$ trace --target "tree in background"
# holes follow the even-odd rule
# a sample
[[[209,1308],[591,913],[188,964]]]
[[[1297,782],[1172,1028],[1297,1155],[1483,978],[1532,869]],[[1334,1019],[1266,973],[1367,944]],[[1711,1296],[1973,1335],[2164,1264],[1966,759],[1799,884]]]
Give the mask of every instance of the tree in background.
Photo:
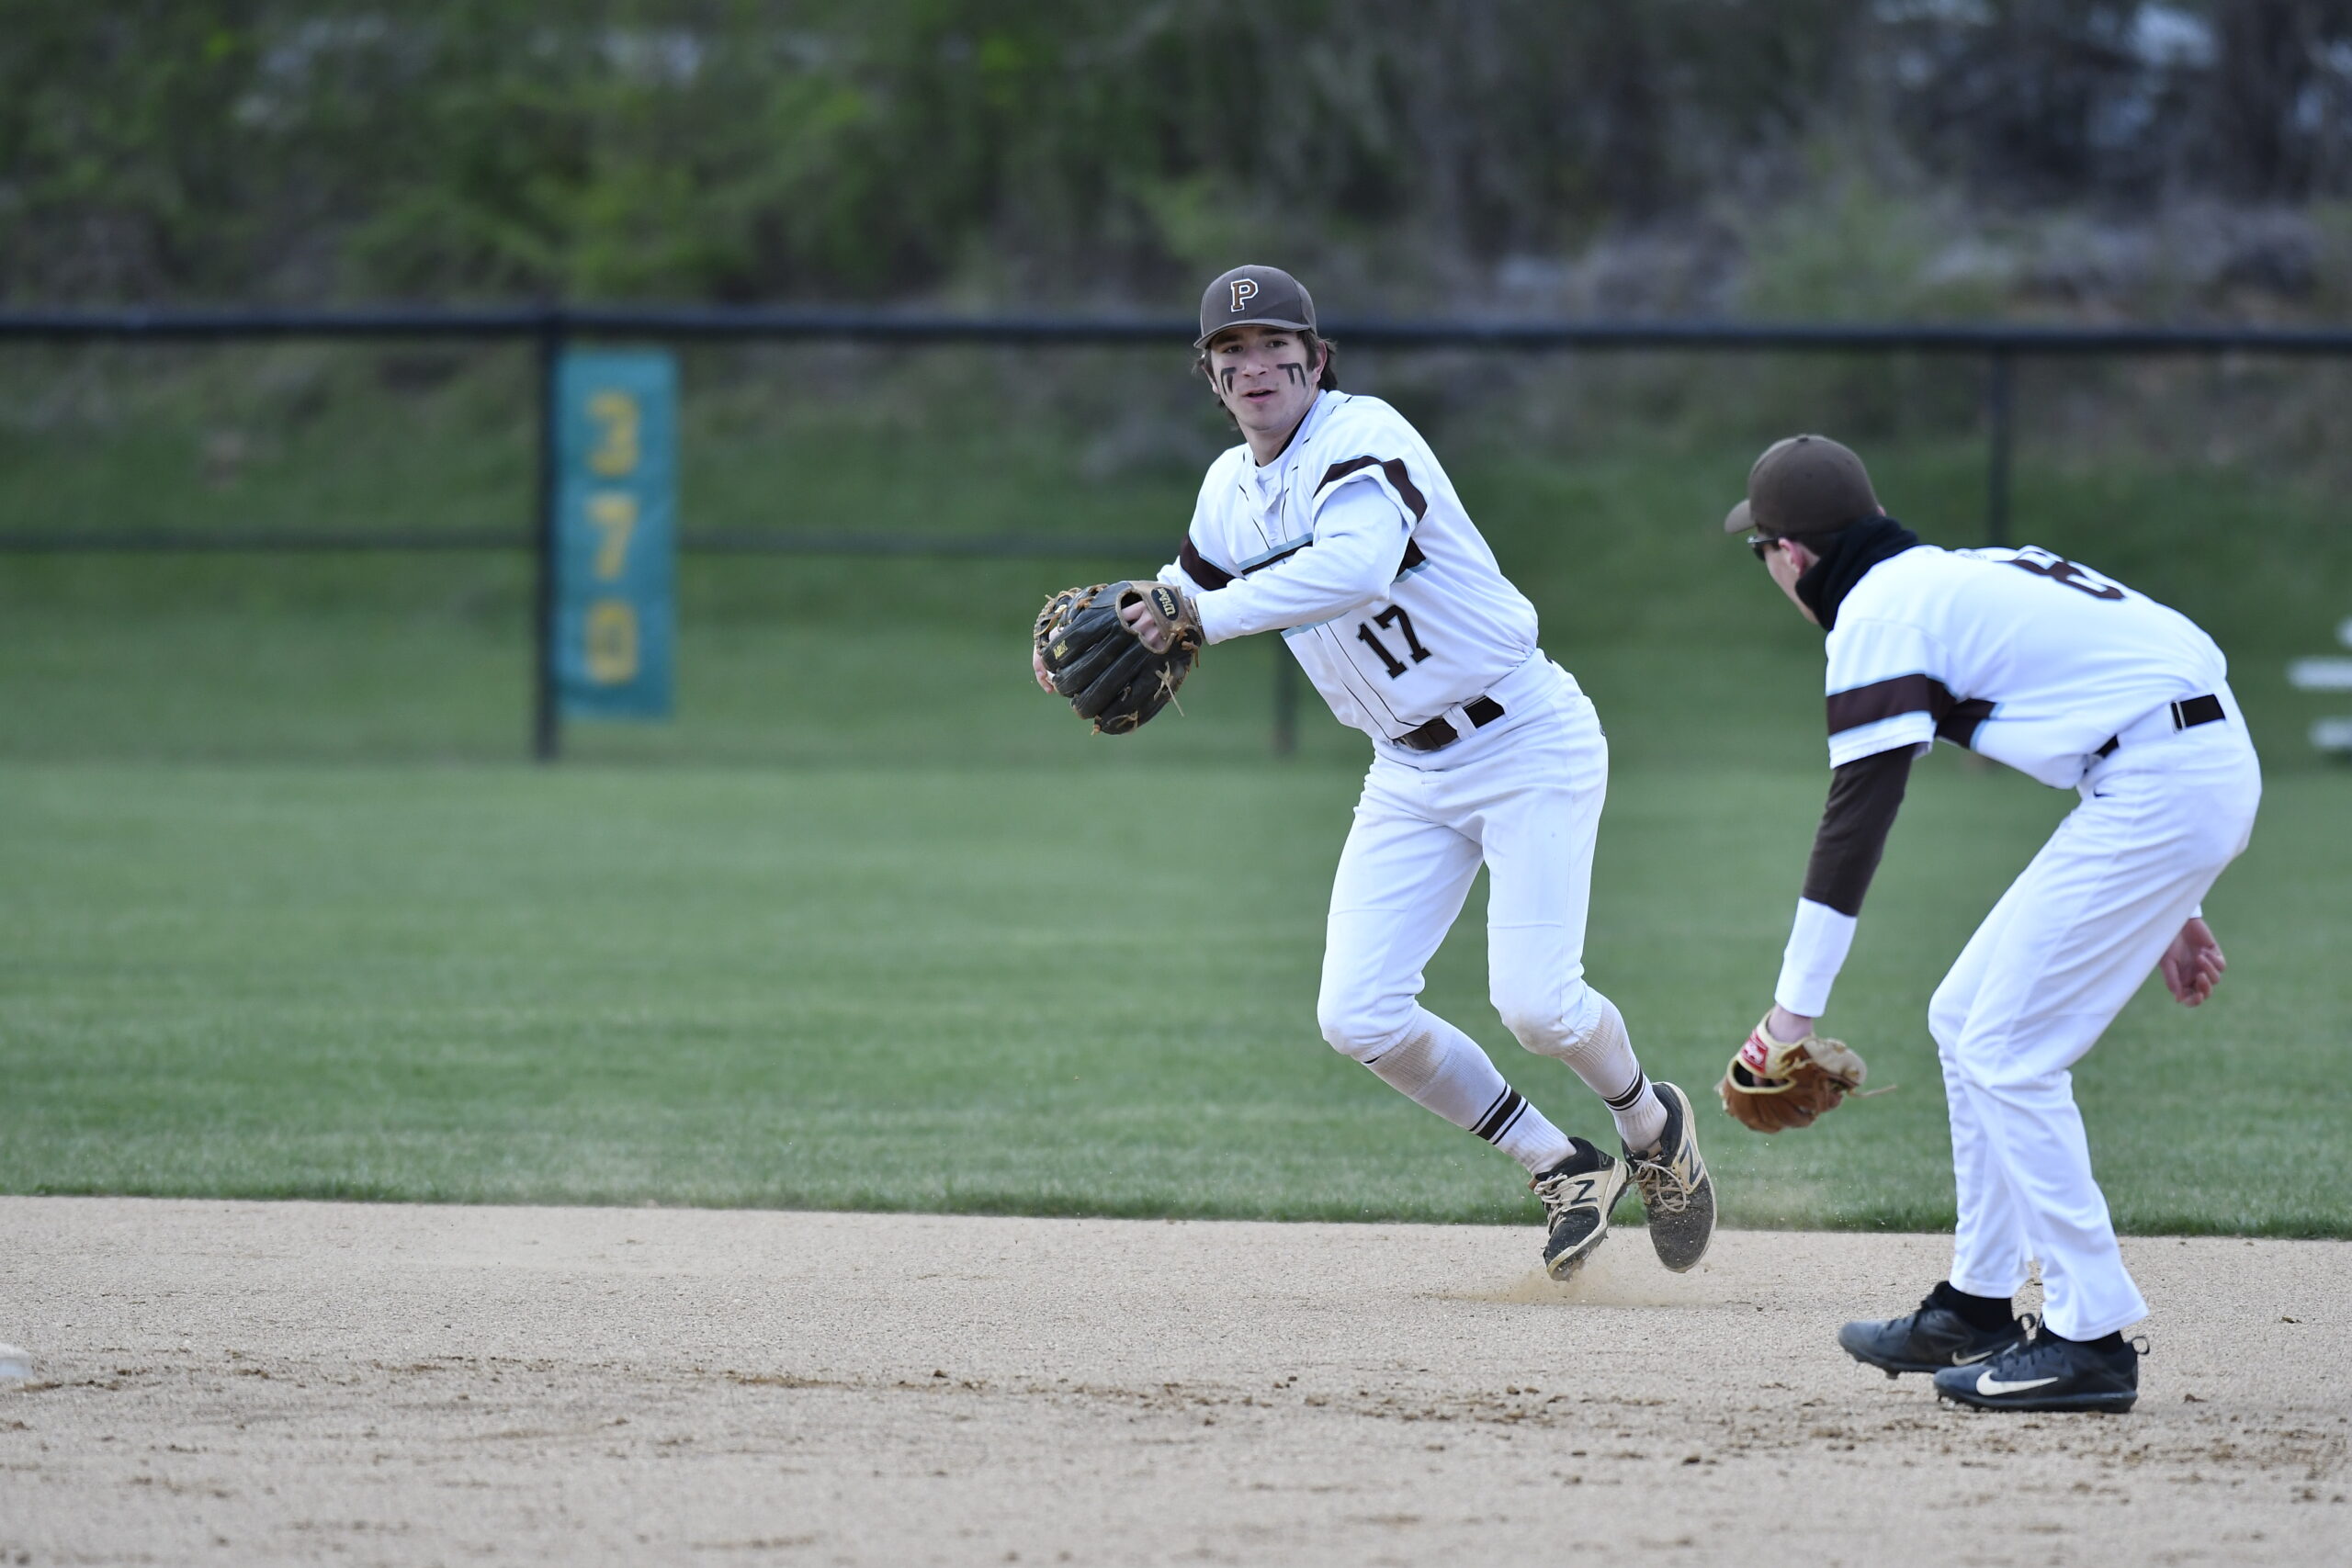
[[[2352,4],[2345,0],[2217,0],[2204,6],[2105,0],[1992,0],[1968,6],[1935,1],[1884,8],[1887,61],[1898,85],[1894,118],[1908,143],[1993,199],[2120,203],[2189,189],[2287,202],[2346,191],[2352,166]]]
[[[1698,212],[1758,186],[1785,190],[1826,138],[1955,182],[1986,208],[2134,203],[2198,190],[2285,203],[2352,192],[2352,0],[2217,0],[2202,5],[2090,0],[1628,0],[1605,7],[1532,0],[1205,0],[1132,6],[1067,0],[729,0],[553,8],[469,0],[367,6],[243,0],[136,0],[99,6],[6,0],[0,35],[0,281],[16,300],[382,297],[873,299],[942,292],[1040,306],[1158,294],[1255,243],[1349,283],[1359,297],[1438,298],[1513,256],[1566,254],[1598,232]]]

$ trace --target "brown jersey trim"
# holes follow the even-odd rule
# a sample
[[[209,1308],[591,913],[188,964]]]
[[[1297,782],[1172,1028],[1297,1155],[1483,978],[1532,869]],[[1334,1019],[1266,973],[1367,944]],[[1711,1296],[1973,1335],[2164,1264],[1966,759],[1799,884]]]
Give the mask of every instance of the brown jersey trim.
[[[1913,755],[1910,746],[1900,746],[1837,767],[1807,868],[1802,896],[1852,918],[1858,914],[1883,852],[1886,839],[1905,796]]]
[[[1188,534],[1178,563],[1204,589],[1218,589],[1236,580],[1235,574],[1227,573],[1201,556]],[[1427,564],[1427,558],[1416,540],[1408,537],[1396,578]],[[1247,578],[1296,554],[1314,541],[1309,539],[1251,565],[1239,576]],[[1335,467],[1324,477],[1327,484],[1334,474],[1342,475],[1373,466],[1378,460],[1364,457]],[[1408,498],[1419,502],[1419,492],[1409,488],[1409,481],[1401,481]],[[1381,465],[1385,470],[1393,468],[1401,476],[1403,468],[1393,461]]]
[[[1417,523],[1426,515],[1427,504],[1425,497],[1414,484],[1404,463],[1397,459],[1387,459],[1381,464],[1383,471],[1411,511]]]
[[[1414,483],[1405,464],[1399,459],[1379,459],[1366,455],[1330,465],[1316,486],[1317,494],[1337,480],[1365,468],[1377,466],[1410,511],[1416,523],[1423,519],[1427,511],[1427,499]]]
[[[1939,738],[1962,747],[1973,749],[1973,743],[1979,728],[1992,714],[1995,705],[1985,699],[1965,699],[1954,703],[1949,711],[1937,723],[1936,731]]]
[[[1426,564],[1426,557],[1409,537],[1394,581],[1399,581],[1414,568]],[[1252,565],[1240,575],[1246,578],[1299,553],[1314,542],[1308,540]]]
[[[1247,578],[1299,553],[1314,542],[1310,539],[1250,565],[1240,576]],[[1427,558],[1408,536],[1396,580],[1399,580],[1411,570],[1426,563]]]
[[[1827,695],[1826,704],[1828,731],[1832,735],[1907,713],[1923,711],[1939,723],[1951,709],[1955,700],[1944,683],[1919,672],[1887,679]]]
[[[1180,552],[1179,567],[1204,591],[1222,588],[1235,581],[1234,575],[1208,560],[1199,551],[1188,533]]]

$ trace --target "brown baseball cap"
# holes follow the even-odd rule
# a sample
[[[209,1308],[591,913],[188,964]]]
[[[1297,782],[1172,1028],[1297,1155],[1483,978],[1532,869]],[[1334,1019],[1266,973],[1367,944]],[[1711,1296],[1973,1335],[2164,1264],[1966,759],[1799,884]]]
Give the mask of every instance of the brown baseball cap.
[[[1734,507],[1724,519],[1724,531],[1733,534],[1754,532],[1770,536],[1831,533],[1879,512],[1880,505],[1861,460],[1849,448],[1826,435],[1802,434],[1775,442],[1755,461],[1747,480],[1747,499]]]
[[[1235,326],[1257,324],[1312,332],[1316,327],[1315,306],[1306,289],[1286,271],[1266,265],[1243,265],[1222,274],[1208,286],[1200,304],[1200,334],[1193,346],[1202,348],[1218,333]]]

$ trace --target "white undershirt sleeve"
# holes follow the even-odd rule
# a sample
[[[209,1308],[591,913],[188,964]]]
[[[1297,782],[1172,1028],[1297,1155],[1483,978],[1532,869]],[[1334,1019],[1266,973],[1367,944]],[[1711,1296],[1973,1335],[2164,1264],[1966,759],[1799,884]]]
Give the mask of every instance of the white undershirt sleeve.
[[[1200,594],[1195,601],[1206,641],[1212,644],[1259,632],[1317,624],[1382,597],[1399,571],[1409,534],[1409,518],[1378,485],[1367,481],[1342,485],[1325,500],[1316,513],[1313,539],[1294,553],[1222,588]]]
[[[1790,1012],[1807,1018],[1818,1018],[1827,1010],[1832,987],[1849,950],[1858,920],[1826,905],[1800,898],[1775,992],[1775,1001]]]

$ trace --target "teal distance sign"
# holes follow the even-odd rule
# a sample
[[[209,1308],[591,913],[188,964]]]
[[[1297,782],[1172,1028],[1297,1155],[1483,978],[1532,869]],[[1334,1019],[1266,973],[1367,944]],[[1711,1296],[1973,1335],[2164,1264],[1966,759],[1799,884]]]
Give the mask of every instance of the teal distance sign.
[[[567,351],[558,364],[554,668],[560,709],[564,716],[592,719],[664,719],[673,713],[677,464],[677,368],[672,355],[651,351]]]

